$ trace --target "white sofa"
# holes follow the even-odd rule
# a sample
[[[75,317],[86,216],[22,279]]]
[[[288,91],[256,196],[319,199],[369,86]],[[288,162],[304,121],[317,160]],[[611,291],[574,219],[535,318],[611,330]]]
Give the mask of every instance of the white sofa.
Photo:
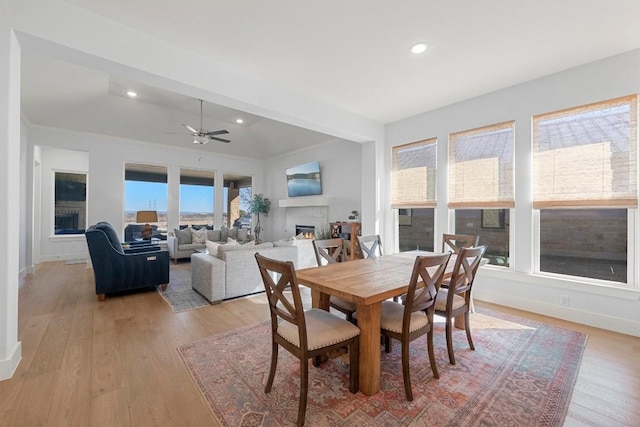
[[[195,243],[192,238],[192,235],[189,228],[180,230],[169,231],[167,237],[167,248],[171,259],[176,263],[178,259],[189,258],[195,251],[206,247],[205,243]],[[228,228],[224,228],[221,230],[206,230],[207,240],[215,242],[227,242],[228,237],[241,242],[254,241],[254,236],[248,233],[248,229]],[[176,233],[183,233],[178,235]]]
[[[218,303],[224,300],[264,291],[264,287],[254,255],[257,252],[270,258],[298,263],[298,247],[292,246],[274,247],[272,243],[267,242],[259,245],[219,245],[216,256],[205,253],[195,253],[191,255],[192,287],[212,303]]]
[[[293,238],[288,240],[281,240],[273,243],[274,247],[285,247],[292,246],[298,248],[298,259],[295,265],[296,269],[300,269],[312,267],[317,267],[317,260],[315,254],[315,250],[311,239],[297,239]]]

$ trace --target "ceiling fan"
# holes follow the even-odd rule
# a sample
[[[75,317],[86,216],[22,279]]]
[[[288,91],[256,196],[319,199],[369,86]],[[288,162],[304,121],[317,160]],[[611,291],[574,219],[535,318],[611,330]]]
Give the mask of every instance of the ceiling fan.
[[[203,115],[202,111],[203,105],[203,101],[204,100],[200,99],[200,127],[197,129],[191,126],[186,124],[181,124],[189,130],[194,138],[193,143],[198,144],[205,144],[209,142],[209,140],[215,140],[227,143],[231,142],[230,140],[217,137],[216,135],[226,134],[230,133],[226,130],[209,131],[203,128]]]

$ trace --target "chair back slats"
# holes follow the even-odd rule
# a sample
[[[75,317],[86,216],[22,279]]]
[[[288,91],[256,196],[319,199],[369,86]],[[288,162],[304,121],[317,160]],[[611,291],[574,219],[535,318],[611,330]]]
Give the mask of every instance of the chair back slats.
[[[486,249],[485,245],[467,248],[461,248],[460,251],[457,255],[456,261],[450,281],[449,288],[449,298],[453,298],[454,293],[460,295],[465,294],[466,296],[470,295],[470,291],[479,265]]]
[[[313,240],[313,244],[317,260],[318,266],[346,261],[347,259],[347,252],[344,239],[340,238],[331,238],[333,239]]]
[[[431,310],[435,303],[436,296],[445,273],[446,266],[452,254],[446,253],[429,255],[425,256],[417,256],[414,265],[407,293],[404,302],[405,306],[403,323],[403,327],[409,328],[411,313],[418,311]]]
[[[449,250],[457,254],[461,248],[466,248],[478,246],[479,240],[479,235],[448,234],[444,233],[443,236],[442,248],[442,252]]]
[[[294,264],[290,261],[279,261],[268,258],[256,253],[255,256],[264,285],[270,310],[272,323],[272,330],[276,330],[278,326],[278,318],[298,326],[301,348],[305,348],[307,342],[304,312],[302,301],[295,272]],[[288,287],[291,292],[291,296],[292,300],[284,293]],[[277,283],[273,278],[278,277]]]
[[[379,235],[372,235],[370,236],[358,236],[358,243],[360,247],[361,251],[366,258],[374,257],[378,257],[383,255],[382,251],[382,247],[381,240]]]

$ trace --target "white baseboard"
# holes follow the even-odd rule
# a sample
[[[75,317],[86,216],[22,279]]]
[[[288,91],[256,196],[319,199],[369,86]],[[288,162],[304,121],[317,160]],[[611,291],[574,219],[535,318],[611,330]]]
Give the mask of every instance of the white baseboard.
[[[571,307],[562,306],[524,298],[520,298],[514,295],[505,295],[483,291],[481,296],[475,295],[474,299],[518,309],[542,315],[560,319],[633,336],[640,337],[640,323],[629,320],[578,309]]]
[[[0,361],[0,381],[12,378],[21,360],[21,343],[22,342],[18,341],[15,346],[10,356],[6,359]]]
[[[35,267],[33,266],[29,266],[31,267],[26,267],[20,270],[19,273],[19,281],[22,282],[27,275],[32,274],[35,272]]]

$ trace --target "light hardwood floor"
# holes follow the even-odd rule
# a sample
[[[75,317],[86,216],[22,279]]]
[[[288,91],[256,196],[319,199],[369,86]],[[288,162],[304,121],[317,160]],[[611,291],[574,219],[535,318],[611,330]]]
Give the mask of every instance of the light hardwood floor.
[[[263,294],[181,313],[173,313],[157,292],[151,291],[107,298],[104,302],[98,302],[93,285],[93,272],[87,265],[50,262],[38,266],[35,273],[26,277],[19,289],[19,339],[22,344],[22,361],[12,379],[0,382],[0,426],[157,426],[201,426],[217,424],[189,376],[176,348],[211,335],[268,319],[268,308]],[[637,426],[640,419],[640,339],[507,308],[476,302],[482,305],[587,333],[589,337],[565,425],[622,426]],[[170,268],[189,268],[188,264],[181,263]]]

